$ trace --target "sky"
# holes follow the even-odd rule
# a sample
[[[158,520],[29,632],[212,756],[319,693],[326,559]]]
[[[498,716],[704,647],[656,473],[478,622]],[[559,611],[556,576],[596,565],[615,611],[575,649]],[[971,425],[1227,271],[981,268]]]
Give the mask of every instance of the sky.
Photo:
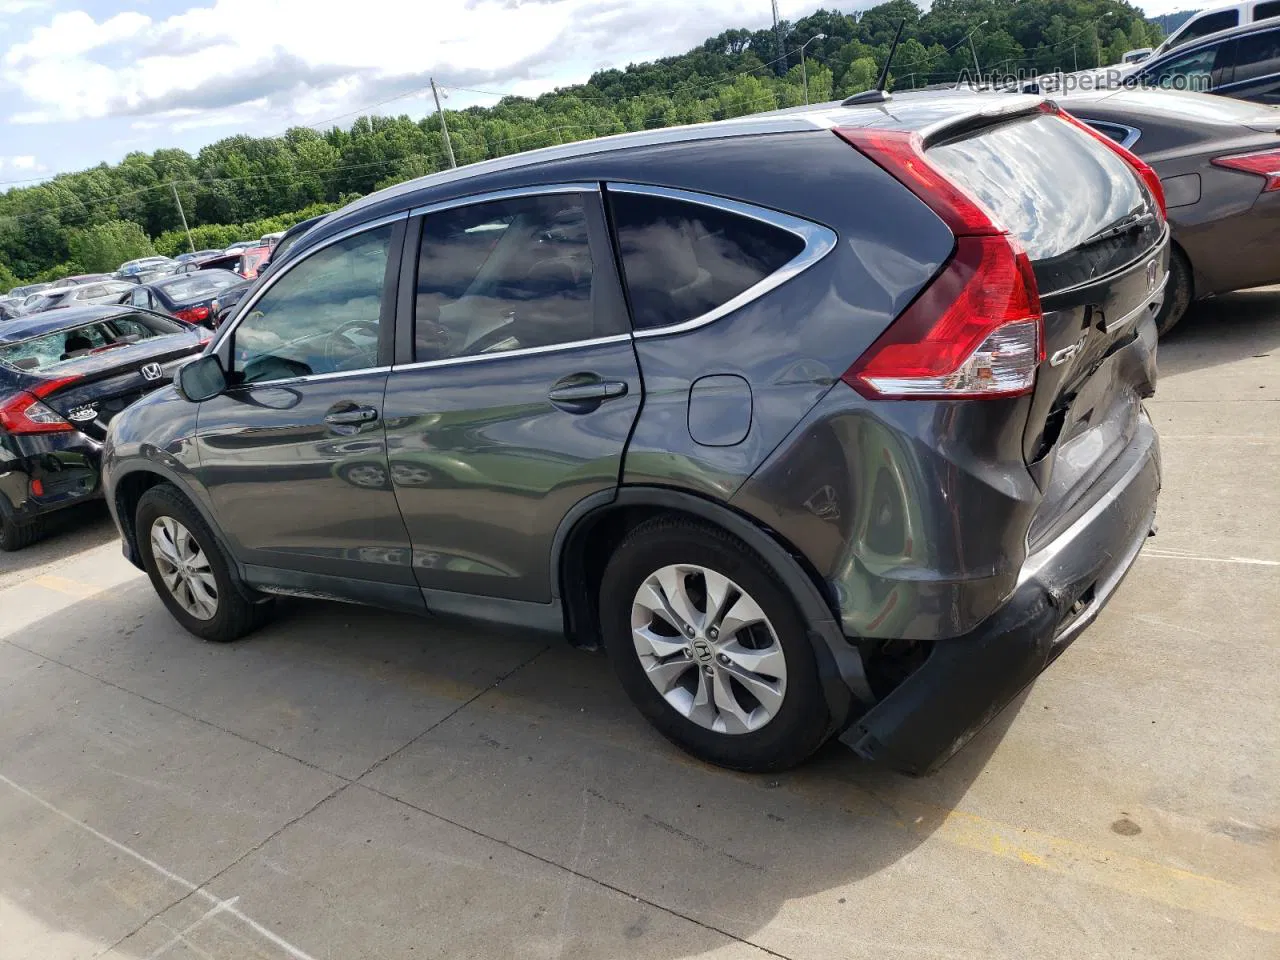
[[[496,102],[495,92],[531,95],[585,79],[594,71],[683,52],[729,27],[760,28],[771,22],[768,0],[205,0],[0,0],[0,190],[103,162],[115,163],[129,152],[177,146],[192,151],[231,134],[274,135],[296,125],[349,124],[355,116],[374,112],[420,116],[431,110],[428,77],[443,83],[451,109]],[[779,0],[782,17],[798,18],[821,6],[849,11],[874,5],[875,0]],[[1139,5],[1150,14],[1204,5],[1173,0],[1148,0]]]

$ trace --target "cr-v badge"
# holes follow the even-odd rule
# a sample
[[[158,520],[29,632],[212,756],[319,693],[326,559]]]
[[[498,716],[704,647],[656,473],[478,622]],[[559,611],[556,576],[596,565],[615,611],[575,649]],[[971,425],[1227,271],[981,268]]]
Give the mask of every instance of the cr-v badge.
[[[1084,344],[1088,334],[1087,328],[1075,343],[1069,346],[1059,350],[1052,354],[1049,361],[1051,366],[1059,366],[1067,362],[1083,350]]]

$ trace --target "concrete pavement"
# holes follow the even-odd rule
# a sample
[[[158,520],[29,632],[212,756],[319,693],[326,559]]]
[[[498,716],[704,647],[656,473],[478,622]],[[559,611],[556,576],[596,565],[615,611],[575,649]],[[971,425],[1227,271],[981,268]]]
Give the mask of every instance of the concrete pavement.
[[[837,743],[800,770],[769,778],[732,774],[691,761],[652,732],[623,698],[604,659],[526,637],[324,603],[293,603],[270,628],[229,647],[197,643],[174,625],[143,577],[125,563],[101,516],[24,554],[0,555],[0,960],[427,957],[846,958],[1280,957],[1280,362],[1280,292],[1237,294],[1204,307],[1161,347],[1162,385],[1150,408],[1163,437],[1166,469],[1159,533],[1100,620],[1020,699],[934,778],[913,781],[861,764]]]

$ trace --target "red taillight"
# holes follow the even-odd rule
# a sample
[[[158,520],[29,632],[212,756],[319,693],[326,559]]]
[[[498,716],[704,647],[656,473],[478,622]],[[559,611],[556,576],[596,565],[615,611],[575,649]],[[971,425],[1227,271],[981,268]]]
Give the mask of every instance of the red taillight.
[[[1031,391],[1042,356],[1041,309],[1028,258],[1005,236],[958,237],[956,251],[939,275],[841,378],[867,398],[968,398],[1017,396]]]
[[[1280,151],[1271,150],[1262,152],[1214,158],[1211,162],[1215,166],[1264,177],[1262,192],[1280,191]]]
[[[1147,186],[1157,204],[1162,217],[1167,215],[1166,199],[1160,178],[1152,167],[1128,149],[1106,135],[1052,104],[1047,103],[1041,106],[1044,112],[1053,114],[1080,129],[1118,155],[1136,171]]]
[[[74,427],[40,400],[59,389],[76,381],[79,377],[67,377],[44,381],[28,389],[0,400],[0,427],[12,435],[24,435],[73,431]]]
[[[191,324],[196,324],[205,320],[209,317],[210,311],[208,307],[204,306],[198,306],[180,310],[175,312],[175,316]]]
[[[927,163],[919,136],[899,131],[837,130],[838,134],[923,200],[956,235],[956,248],[942,270],[841,378],[869,399],[963,399],[1018,396],[1032,391],[1038,366],[1043,360],[1042,314],[1036,281],[1028,257],[982,204]]]
[[[957,236],[997,235],[1006,232],[995,221],[990,213],[965,191],[948,180],[926,160],[919,135],[907,131],[858,128],[836,128],[835,133],[897,179],[932,209]]]

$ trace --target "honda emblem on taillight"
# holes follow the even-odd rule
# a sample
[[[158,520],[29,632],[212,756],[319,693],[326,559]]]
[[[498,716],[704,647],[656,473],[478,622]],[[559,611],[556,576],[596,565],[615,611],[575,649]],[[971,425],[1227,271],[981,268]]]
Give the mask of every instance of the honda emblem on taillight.
[[[162,378],[163,374],[163,369],[159,363],[152,362],[142,366],[140,371],[145,380],[152,381],[156,381]]]

